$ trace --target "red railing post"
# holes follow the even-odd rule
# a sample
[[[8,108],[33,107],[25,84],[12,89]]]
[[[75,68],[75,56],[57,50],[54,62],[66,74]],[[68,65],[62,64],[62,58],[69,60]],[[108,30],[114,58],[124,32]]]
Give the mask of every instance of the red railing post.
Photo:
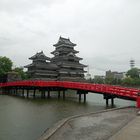
[[[140,108],[140,93],[138,93],[137,98],[137,108]]]

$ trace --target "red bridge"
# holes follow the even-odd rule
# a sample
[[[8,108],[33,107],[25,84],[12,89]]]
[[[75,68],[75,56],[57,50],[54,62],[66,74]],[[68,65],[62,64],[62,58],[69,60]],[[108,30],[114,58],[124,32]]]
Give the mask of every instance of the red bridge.
[[[25,90],[27,90],[26,94],[28,98],[29,96],[29,90],[33,90],[33,97],[35,97],[36,90],[40,90],[41,92],[41,96],[44,97],[45,97],[45,91],[48,91],[48,99],[50,96],[50,91],[54,90],[58,91],[58,98],[60,98],[60,94],[62,90],[63,92],[63,98],[65,98],[65,90],[69,89],[76,90],[77,90],[77,94],[79,95],[79,101],[81,101],[81,96],[83,93],[84,97],[84,101],[86,101],[86,94],[89,92],[102,94],[104,95],[104,99],[106,99],[106,105],[108,105],[108,100],[111,99],[112,106],[114,103],[114,98],[119,98],[136,101],[136,105],[139,109],[140,107],[140,90],[138,89],[121,87],[119,86],[114,86],[103,84],[84,83],[78,82],[60,81],[42,81],[36,80],[38,81],[18,81],[14,82],[0,83],[0,88],[2,89],[2,93],[5,94],[11,94],[18,95],[18,90],[22,90],[22,96],[24,96]]]

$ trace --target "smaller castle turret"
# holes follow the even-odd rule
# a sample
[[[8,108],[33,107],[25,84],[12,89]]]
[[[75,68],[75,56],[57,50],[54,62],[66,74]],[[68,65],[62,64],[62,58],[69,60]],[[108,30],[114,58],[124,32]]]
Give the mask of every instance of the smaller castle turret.
[[[57,74],[56,69],[57,71],[57,65],[50,63],[50,58],[44,55],[46,54],[43,53],[43,51],[36,53],[36,54],[28,59],[32,60],[32,63],[24,67],[28,69],[28,71],[27,71],[30,78],[33,79],[51,80],[56,80],[57,78]]]

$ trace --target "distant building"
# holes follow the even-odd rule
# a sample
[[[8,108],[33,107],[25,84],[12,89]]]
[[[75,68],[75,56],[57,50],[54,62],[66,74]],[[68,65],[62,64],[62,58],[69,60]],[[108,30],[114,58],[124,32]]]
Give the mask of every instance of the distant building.
[[[108,78],[121,79],[125,78],[126,74],[125,72],[115,72],[117,71],[112,72],[111,70],[107,71],[106,72],[106,76],[104,77]]]

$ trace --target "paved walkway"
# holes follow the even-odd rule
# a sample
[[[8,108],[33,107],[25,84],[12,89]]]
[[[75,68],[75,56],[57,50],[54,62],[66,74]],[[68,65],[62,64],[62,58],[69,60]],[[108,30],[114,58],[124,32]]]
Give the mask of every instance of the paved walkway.
[[[136,118],[123,128],[115,135],[108,140],[140,140],[140,116],[137,116]]]
[[[136,118],[137,110],[136,108],[125,108],[123,109],[115,110],[102,112],[98,113],[92,113],[87,115],[83,115],[76,117],[72,117],[59,124],[53,128],[52,127],[51,131],[47,131],[39,140],[84,140],[108,140],[111,136],[115,135],[118,131],[130,122],[135,118]],[[137,127],[138,125],[137,129],[139,128],[139,130],[138,130],[136,130],[140,132],[140,118],[138,116],[133,123],[132,126],[135,122],[135,125],[138,124]],[[121,138],[117,140],[128,140],[130,139],[123,139]],[[133,131],[134,133],[130,133],[134,135],[135,135],[135,131],[134,129]],[[116,140],[113,136],[111,140]],[[135,140],[134,138],[130,138],[131,140]],[[136,127],[133,128],[136,129]],[[130,130],[131,132],[132,130],[132,129]],[[57,130],[56,128],[57,126]],[[140,136],[139,139],[140,140]]]

